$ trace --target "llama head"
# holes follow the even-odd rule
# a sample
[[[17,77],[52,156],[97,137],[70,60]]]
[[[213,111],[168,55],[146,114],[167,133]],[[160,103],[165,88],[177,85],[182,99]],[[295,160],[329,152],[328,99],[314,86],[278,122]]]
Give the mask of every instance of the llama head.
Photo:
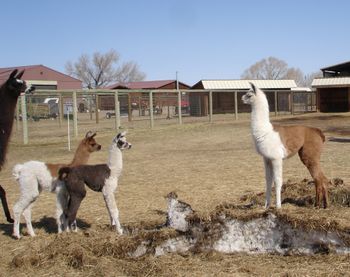
[[[5,82],[3,86],[8,92],[10,96],[16,99],[17,99],[19,95],[27,89],[26,82],[23,80],[21,80],[22,76],[23,76],[24,70],[18,73],[18,70],[16,69],[14,70],[13,70],[6,82]]]
[[[120,150],[129,149],[133,146],[129,143],[127,141],[125,135],[126,137],[126,131],[123,132],[119,133],[115,136],[113,140],[113,144],[117,146]]]
[[[102,146],[96,142],[95,138],[94,138],[96,135],[96,131],[94,134],[92,131],[88,131],[86,134],[85,138],[83,139],[82,143],[89,153],[101,150]]]
[[[253,84],[254,83],[249,82],[249,83],[251,87],[248,91],[247,93],[242,96],[242,100],[244,104],[253,105],[259,101],[259,99],[266,99],[265,93]]]

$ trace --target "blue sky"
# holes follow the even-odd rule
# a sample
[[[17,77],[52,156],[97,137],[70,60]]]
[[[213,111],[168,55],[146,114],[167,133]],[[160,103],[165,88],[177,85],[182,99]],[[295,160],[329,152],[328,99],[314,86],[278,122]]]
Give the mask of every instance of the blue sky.
[[[321,0],[296,0],[292,1],[262,0],[231,1],[227,0],[208,1],[204,0],[138,0],[134,1],[102,0],[96,1],[84,0],[63,0],[57,1],[41,0],[25,1],[16,1],[2,1],[1,6],[1,14],[0,67],[39,64],[43,64],[63,72],[67,61],[75,61],[82,54],[91,54],[95,52],[105,52],[111,49],[117,50],[121,56],[121,61],[135,61],[147,76],[146,80],[174,79],[178,70],[179,80],[191,85],[202,79],[239,79],[244,70],[261,59],[273,56],[286,61],[290,67],[298,67],[305,73],[312,73],[323,67],[350,60],[350,0],[329,1]]]

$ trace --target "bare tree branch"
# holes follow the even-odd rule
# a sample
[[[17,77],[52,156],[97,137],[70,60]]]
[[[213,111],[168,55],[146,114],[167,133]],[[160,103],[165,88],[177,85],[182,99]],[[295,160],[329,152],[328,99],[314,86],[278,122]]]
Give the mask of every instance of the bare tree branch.
[[[91,88],[98,88],[106,86],[114,82],[129,81],[141,81],[146,77],[145,73],[141,72],[138,67],[134,62],[128,62],[118,66],[120,55],[113,49],[105,53],[95,52],[91,58],[85,54],[81,55],[75,63],[68,61],[65,68],[68,75],[75,77],[82,80],[84,87]]]

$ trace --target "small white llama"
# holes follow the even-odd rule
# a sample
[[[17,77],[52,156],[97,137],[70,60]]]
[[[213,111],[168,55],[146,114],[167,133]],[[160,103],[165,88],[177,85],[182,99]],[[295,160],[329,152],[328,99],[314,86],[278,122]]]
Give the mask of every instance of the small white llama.
[[[320,207],[322,200],[324,209],[329,205],[327,188],[328,182],[320,167],[320,157],[325,138],[321,130],[315,128],[303,126],[282,126],[272,125],[269,118],[269,106],[266,96],[263,91],[250,82],[251,88],[242,98],[243,103],[251,105],[251,129],[257,152],[263,157],[265,169],[266,189],[266,194],[265,209],[270,207],[272,184],[275,183],[276,197],[276,207],[281,209],[281,189],[283,181],[282,177],[283,167],[283,160],[292,156],[298,153],[301,161],[308,169],[315,182],[316,192],[316,197],[315,206]]]

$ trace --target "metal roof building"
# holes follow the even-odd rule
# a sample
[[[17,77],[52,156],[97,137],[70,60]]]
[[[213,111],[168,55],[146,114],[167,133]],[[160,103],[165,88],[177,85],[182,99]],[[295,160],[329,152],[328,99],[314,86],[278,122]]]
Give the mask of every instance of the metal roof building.
[[[315,78],[312,83],[312,88],[316,89],[317,99],[317,110],[321,112],[350,112],[350,61],[346,62],[322,68],[320,69],[323,73],[323,78]]]
[[[251,108],[247,105],[244,105],[241,100],[242,95],[250,88],[249,82],[251,82],[261,89],[266,93],[269,103],[270,111],[275,111],[275,103],[277,103],[279,111],[290,111],[290,97],[291,89],[297,87],[297,86],[294,80],[201,80],[194,85],[191,89],[199,89],[212,90],[213,113],[233,113],[236,100],[239,113],[240,112],[249,112]],[[209,102],[208,93],[196,92],[195,91],[190,93],[190,109],[192,115],[204,116],[208,114],[208,108]]]
[[[258,87],[263,90],[285,90],[285,89],[289,90],[292,88],[297,86],[294,80],[201,80],[192,87],[192,89],[204,89],[223,90],[227,89],[232,90],[246,90],[250,88],[249,81]]]

